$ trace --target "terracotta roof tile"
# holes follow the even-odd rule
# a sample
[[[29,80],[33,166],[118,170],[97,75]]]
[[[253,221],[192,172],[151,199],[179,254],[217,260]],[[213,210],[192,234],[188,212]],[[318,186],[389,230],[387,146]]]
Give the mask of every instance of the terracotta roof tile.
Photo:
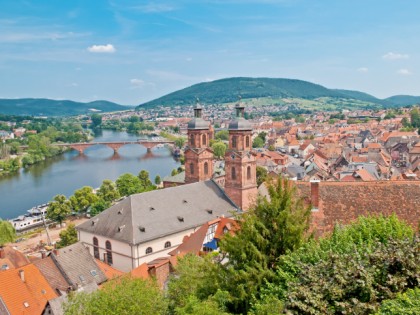
[[[0,296],[6,306],[11,314],[28,315],[35,315],[42,314],[44,310],[48,300],[58,297],[57,295],[40,271],[32,264],[29,264],[20,268],[3,271],[0,271]],[[24,277],[24,281],[21,280],[20,272],[23,272]]]
[[[101,261],[102,260],[95,259],[95,261],[98,266],[105,275],[108,280],[121,276],[125,273],[121,271],[120,271]]]

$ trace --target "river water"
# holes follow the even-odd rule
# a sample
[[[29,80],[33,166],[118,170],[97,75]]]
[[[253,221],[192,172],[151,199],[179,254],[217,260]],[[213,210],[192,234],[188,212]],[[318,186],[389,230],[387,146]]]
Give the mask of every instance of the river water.
[[[99,187],[104,179],[116,180],[122,173],[132,173],[136,175],[143,169],[148,171],[152,182],[157,174],[162,178],[170,174],[172,170],[180,165],[172,156],[168,148],[153,148],[151,153],[147,153],[146,147],[134,144],[122,146],[116,155],[111,148],[100,145],[90,147],[81,155],[76,151],[72,150],[61,155],[22,170],[18,174],[0,179],[0,219],[10,219],[22,214],[34,206],[48,202],[57,194],[63,194],[68,197],[72,195],[76,189],[86,186]],[[105,130],[95,135],[93,142],[136,141],[138,137],[124,132],[109,131]]]

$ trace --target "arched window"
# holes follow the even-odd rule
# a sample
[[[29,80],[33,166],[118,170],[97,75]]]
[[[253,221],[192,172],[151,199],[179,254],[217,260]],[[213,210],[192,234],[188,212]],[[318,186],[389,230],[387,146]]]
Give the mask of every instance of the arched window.
[[[106,251],[107,263],[111,265],[113,264],[112,247],[110,241],[106,241],[105,245],[106,249]]]
[[[209,170],[208,169],[208,164],[206,161],[204,164],[204,174],[207,175]]]
[[[232,167],[231,172],[231,176],[232,180],[235,180],[236,178],[236,171],[235,167]]]
[[[94,256],[96,259],[100,259],[99,252],[99,248],[98,239],[95,237],[93,237],[93,246]]]
[[[203,134],[202,139],[202,143],[203,145],[207,145],[207,138],[205,134]]]
[[[192,163],[190,163],[190,173],[193,174],[194,174],[194,164]]]
[[[195,146],[195,142],[194,135],[191,135],[190,140],[190,144],[193,148]]]
[[[164,247],[165,248],[170,248],[171,247],[171,243],[172,242],[169,241],[165,242]]]
[[[236,136],[232,136],[232,147],[235,148],[237,147],[237,137]]]
[[[151,254],[153,251],[152,247],[148,247],[145,252],[147,254]]]
[[[247,168],[247,180],[250,180],[251,178],[251,168],[249,165]]]
[[[249,138],[251,137],[247,136],[246,137],[246,147],[249,148],[250,146],[250,139]]]

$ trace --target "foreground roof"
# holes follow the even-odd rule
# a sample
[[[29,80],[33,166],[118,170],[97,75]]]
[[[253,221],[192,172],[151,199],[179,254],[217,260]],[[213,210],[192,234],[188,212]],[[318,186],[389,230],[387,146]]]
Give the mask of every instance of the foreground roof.
[[[119,202],[90,220],[85,222],[77,227],[78,231],[83,231],[131,244],[140,244],[161,237],[179,232],[202,225],[204,223],[221,216],[231,216],[233,211],[239,208],[225,194],[223,190],[212,180],[200,182],[132,195]]]

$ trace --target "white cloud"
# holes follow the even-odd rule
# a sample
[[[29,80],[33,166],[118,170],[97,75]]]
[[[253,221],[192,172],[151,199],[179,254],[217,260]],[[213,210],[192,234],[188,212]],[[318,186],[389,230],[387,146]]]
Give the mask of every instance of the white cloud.
[[[407,54],[396,53],[392,52],[389,52],[384,55],[381,57],[385,60],[391,60],[408,59],[409,57],[409,55]]]
[[[398,74],[403,75],[410,75],[412,74],[411,71],[410,71],[407,69],[399,69],[397,72]]]
[[[357,69],[357,71],[362,73],[366,73],[370,70],[366,67],[361,67]]]
[[[106,45],[93,45],[87,48],[88,51],[94,53],[113,53],[117,50],[115,48],[112,44],[108,44]]]
[[[141,87],[145,84],[144,80],[134,78],[130,80],[130,85],[131,83],[132,88],[137,88]]]

